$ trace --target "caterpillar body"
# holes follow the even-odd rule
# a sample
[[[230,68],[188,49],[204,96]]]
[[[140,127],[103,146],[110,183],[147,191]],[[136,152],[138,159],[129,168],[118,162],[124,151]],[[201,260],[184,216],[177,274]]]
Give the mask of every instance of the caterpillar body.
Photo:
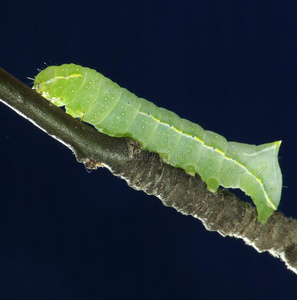
[[[73,64],[66,64],[59,66],[51,66],[43,70],[36,76],[33,88],[51,102],[58,106],[65,106],[67,113],[92,125],[99,131],[108,135],[116,137],[130,137],[140,143],[142,148],[159,154],[167,164],[184,169],[186,173],[193,175],[197,173],[206,184],[209,191],[215,193],[220,185],[226,188],[239,188],[251,197],[257,208],[259,222],[265,223],[269,217],[278,206],[280,200],[282,187],[282,177],[278,161],[278,152],[282,141],[263,144],[258,146],[234,142],[229,142],[222,136],[214,132],[205,130],[198,125],[180,117],[174,113],[163,108],[158,107],[151,102],[137,96],[113,82],[96,71],[88,68]]]

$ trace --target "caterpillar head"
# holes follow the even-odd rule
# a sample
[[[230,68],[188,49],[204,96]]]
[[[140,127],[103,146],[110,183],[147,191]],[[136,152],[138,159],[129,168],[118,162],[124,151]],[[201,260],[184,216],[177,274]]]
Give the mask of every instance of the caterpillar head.
[[[72,99],[76,91],[73,87],[78,86],[83,82],[84,74],[80,71],[81,67],[73,64],[66,64],[61,66],[52,66],[48,67],[40,72],[35,78],[33,88],[34,89],[45,98],[53,103],[58,106],[63,106],[68,104]]]

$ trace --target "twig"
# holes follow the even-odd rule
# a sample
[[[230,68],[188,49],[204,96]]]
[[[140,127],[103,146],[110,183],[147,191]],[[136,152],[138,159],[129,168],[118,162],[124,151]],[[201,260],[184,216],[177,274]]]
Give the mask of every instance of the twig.
[[[258,252],[269,251],[273,256],[281,258],[286,263],[287,267],[297,274],[297,221],[286,217],[279,212],[275,212],[264,225],[258,222],[256,209],[248,203],[242,201],[234,195],[225,190],[220,190],[215,194],[209,193],[198,175],[192,177],[188,175],[181,169],[172,167],[163,163],[158,154],[146,152],[140,149],[134,140],[123,138],[113,138],[102,134],[85,124],[69,116],[63,111],[46,100],[30,88],[0,68],[0,100],[50,135],[58,140],[72,150],[76,157],[77,161],[82,162],[89,168],[96,168],[100,165],[108,168],[113,174],[122,178],[133,188],[156,196],[161,199],[164,205],[169,206],[186,215],[190,215],[201,220],[208,230],[219,232],[222,236],[231,236],[242,239],[249,245],[253,246]]]

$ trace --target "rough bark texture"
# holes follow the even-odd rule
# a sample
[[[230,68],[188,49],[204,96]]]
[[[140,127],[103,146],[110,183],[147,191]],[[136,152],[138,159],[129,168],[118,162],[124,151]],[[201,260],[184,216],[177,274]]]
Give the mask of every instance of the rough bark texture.
[[[258,222],[256,209],[248,203],[242,201],[234,195],[225,190],[220,190],[215,194],[209,193],[198,175],[192,177],[188,175],[181,169],[164,164],[157,154],[141,150],[136,142],[130,139],[114,138],[101,134],[92,128],[74,119],[55,106],[50,103],[32,90],[2,69],[0,69],[0,100],[53,137],[57,139],[73,151],[78,161],[85,163],[87,167],[95,169],[99,166],[105,166],[115,175],[125,179],[132,188],[154,195],[161,199],[164,205],[169,206],[186,215],[190,215],[201,220],[208,230],[219,232],[222,236],[232,236],[243,239],[247,244],[253,246],[258,252],[269,251],[273,256],[281,258],[292,271],[297,273],[297,221],[286,217],[279,212],[275,212],[264,225]]]

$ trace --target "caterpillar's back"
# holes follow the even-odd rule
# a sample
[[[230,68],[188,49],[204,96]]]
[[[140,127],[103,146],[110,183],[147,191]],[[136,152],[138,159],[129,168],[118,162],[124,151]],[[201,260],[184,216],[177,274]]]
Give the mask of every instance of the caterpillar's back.
[[[210,131],[206,131],[198,125],[179,117],[174,113],[163,108],[158,107],[152,103],[131,93],[94,70],[76,65],[71,64],[67,65],[48,67],[36,76],[34,88],[46,98],[57,105],[66,107],[66,112],[73,116],[91,124],[100,131],[111,136],[122,137],[130,137],[140,142],[141,146],[149,151],[158,152],[164,161],[173,166],[182,168],[190,175],[199,174],[209,190],[215,193],[219,185],[228,188],[240,188],[247,194],[251,196],[257,207],[260,222],[265,222],[279,204],[282,185],[282,177],[278,162],[278,152],[281,142],[275,142],[258,146],[232,142],[228,142],[223,136]]]

